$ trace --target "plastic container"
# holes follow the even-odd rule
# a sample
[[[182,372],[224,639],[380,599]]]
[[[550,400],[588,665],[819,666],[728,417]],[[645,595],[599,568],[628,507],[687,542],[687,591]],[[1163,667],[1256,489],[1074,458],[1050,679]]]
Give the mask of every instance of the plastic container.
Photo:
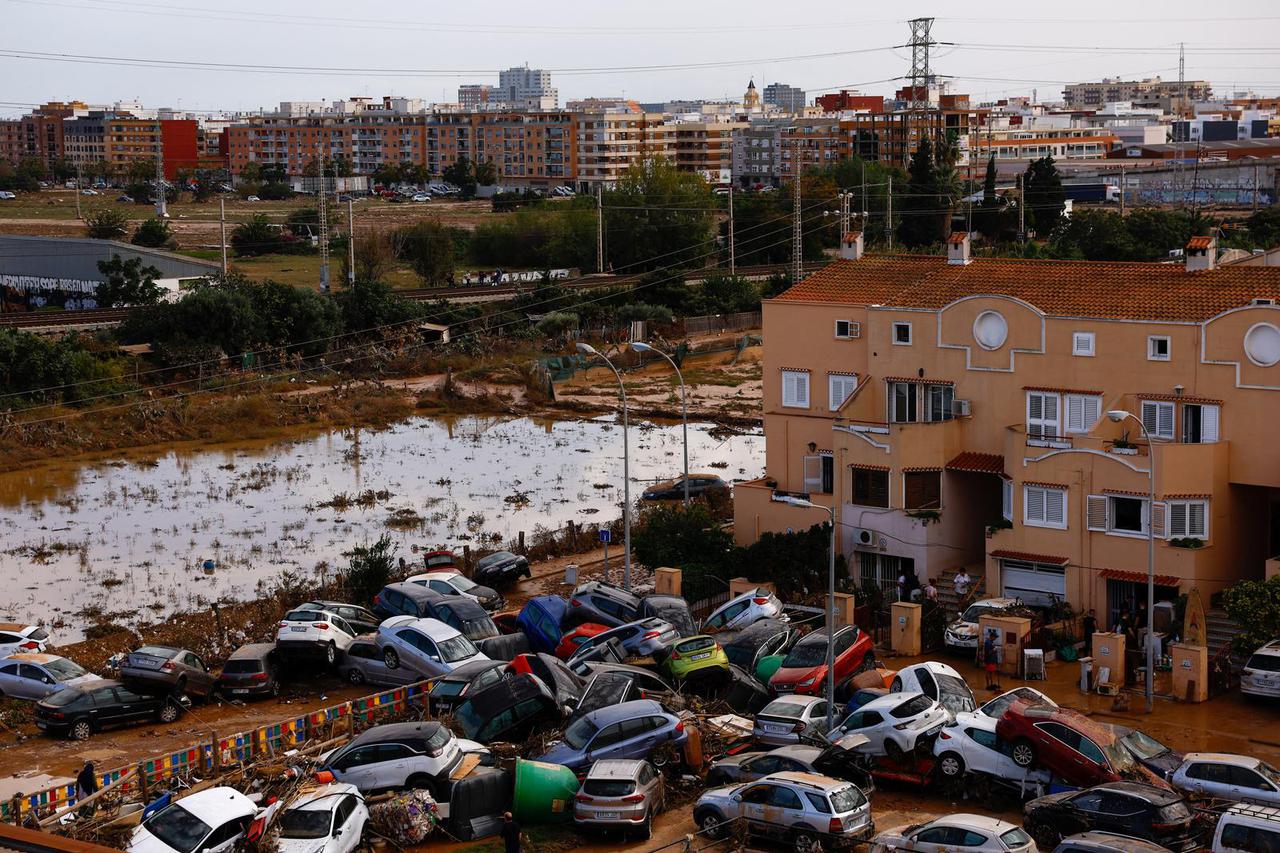
[[[512,794],[512,773],[498,768],[478,767],[467,776],[453,783],[450,794],[449,830],[451,834],[467,842],[489,834],[495,834],[501,827],[503,813],[511,808]]]
[[[517,821],[533,823],[552,823],[573,820],[573,799],[579,789],[578,779],[574,771],[562,765],[520,759],[516,760],[513,813]]]

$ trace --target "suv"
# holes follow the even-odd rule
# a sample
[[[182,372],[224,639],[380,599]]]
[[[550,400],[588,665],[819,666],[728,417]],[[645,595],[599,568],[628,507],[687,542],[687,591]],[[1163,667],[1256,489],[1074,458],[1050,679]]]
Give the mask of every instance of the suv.
[[[336,601],[322,600],[313,600],[297,606],[296,610],[311,609],[324,611],[332,613],[344,619],[357,635],[376,631],[380,620],[376,615],[366,608],[359,606]]]
[[[1280,640],[1274,640],[1257,649],[1248,659],[1241,673],[1240,682],[1241,692],[1248,695],[1275,698],[1280,697]]]
[[[1018,767],[1024,769],[1040,765],[1059,775],[1070,785],[1084,787],[1122,780],[1122,771],[1130,771],[1138,766],[1129,752],[1116,742],[1116,734],[1075,711],[1039,704],[1032,705],[1020,699],[1011,704],[997,723],[996,732],[1000,739],[1010,744],[1010,756]]]
[[[1012,611],[1022,607],[1022,601],[1017,598],[991,598],[972,603],[953,621],[944,630],[944,642],[947,649],[971,654],[979,647],[979,620],[984,615],[1008,615]]]
[[[119,681],[103,680],[78,687],[67,687],[38,702],[36,706],[36,725],[42,731],[53,734],[64,733],[75,740],[86,740],[96,731],[106,727],[152,719],[165,724],[174,723],[191,701],[184,696],[139,694]]]
[[[1179,767],[1170,774],[1169,781],[1174,787],[1187,793],[1215,799],[1257,803],[1272,806],[1280,806],[1280,771],[1261,760],[1247,756],[1221,753],[1188,753]]]
[[[585,770],[598,760],[608,758],[645,758],[660,746],[669,742],[681,748],[688,738],[683,722],[653,700],[636,700],[600,709],[578,718],[564,730],[563,739],[555,743],[538,760],[565,766],[575,771]]]
[[[279,623],[276,646],[281,655],[292,656],[320,655],[328,667],[335,666],[357,634],[355,629],[340,616],[325,610],[299,608],[286,613]]]
[[[40,653],[44,652],[50,635],[42,628],[36,625],[26,625],[19,623],[0,623],[0,658],[22,652]]]
[[[1237,805],[1227,810],[1218,821],[1212,845],[1212,853],[1267,853],[1280,849],[1280,809],[1261,806]]]
[[[827,676],[828,629],[824,627],[816,630],[802,638],[790,651],[770,679],[769,686],[776,694],[803,694],[818,695],[824,692]],[[842,684],[874,661],[873,643],[869,635],[852,625],[836,629],[834,637],[834,679],[837,686]]]
[[[347,745],[321,758],[322,768],[330,771],[337,781],[353,784],[362,792],[399,788],[416,788],[430,790],[435,797],[445,792],[450,775],[462,760],[463,756],[457,739],[450,730],[438,722],[409,722],[375,726],[360,734]]]
[[[404,615],[420,618],[430,617],[432,613],[432,605],[444,599],[444,595],[427,587],[408,582],[400,582],[387,585],[374,597],[374,612],[383,617],[388,617]]]
[[[1032,800],[1025,805],[1023,825],[1042,849],[1049,850],[1067,835],[1092,830],[1116,832],[1153,841],[1170,850],[1186,853],[1200,847],[1192,813],[1183,797],[1167,789],[1133,782],[1116,782],[1083,790],[1051,794]]]
[[[820,842],[823,848],[853,847],[856,843],[869,840],[875,832],[869,801],[863,792],[851,783],[810,773],[782,772],[767,776],[755,782],[709,790],[700,797],[694,808],[694,820],[705,835],[718,839],[725,836],[732,820],[741,818],[749,834],[790,842],[797,851],[813,850]]]
[[[591,622],[611,627],[618,627],[637,619],[640,606],[640,599],[622,588],[600,581],[592,581],[581,585],[574,590],[570,600],[570,611],[567,619],[574,623]]]
[[[703,632],[709,633],[743,628],[762,619],[773,618],[785,622],[790,619],[783,611],[783,605],[780,599],[767,589],[757,588],[743,593],[731,599],[711,613],[701,627]]]
[[[1065,838],[1053,849],[1052,853],[1165,853],[1165,848],[1152,842],[1115,833],[1090,831]],[[1040,853],[1051,853],[1046,848]]]
[[[466,737],[484,744],[499,740],[521,742],[540,727],[547,728],[560,725],[561,709],[548,687],[538,677],[528,674],[513,674],[472,695],[455,708],[454,716]]]
[[[164,807],[148,817],[132,832],[127,849],[133,851],[176,851],[199,851],[203,853],[224,853],[233,849],[246,834],[255,818],[258,808],[254,801],[231,787],[218,787],[193,793]]]
[[[574,801],[574,820],[577,827],[611,828],[620,827],[625,833],[628,828],[639,827],[642,839],[651,838],[653,816],[664,808],[665,793],[662,777],[648,761],[640,759],[599,760],[590,768]]]
[[[280,692],[279,674],[274,645],[267,643],[255,643],[240,647],[226,661],[216,683],[217,689],[225,697],[278,696]]]
[[[419,619],[409,616],[397,616],[384,621],[376,634],[387,667],[393,669],[402,666],[415,671],[427,678],[444,674],[467,662],[487,659],[466,637],[456,630],[435,619]]]
[[[671,645],[679,640],[681,636],[673,624],[656,617],[649,617],[612,628],[589,638],[578,644],[577,653],[616,638],[623,646],[629,656],[642,657],[653,656],[662,657]]]
[[[139,684],[146,690],[160,690],[177,694],[189,694],[207,699],[211,697],[216,683],[215,677],[200,658],[192,651],[165,646],[143,646],[127,655],[120,669],[121,678],[126,682]]]

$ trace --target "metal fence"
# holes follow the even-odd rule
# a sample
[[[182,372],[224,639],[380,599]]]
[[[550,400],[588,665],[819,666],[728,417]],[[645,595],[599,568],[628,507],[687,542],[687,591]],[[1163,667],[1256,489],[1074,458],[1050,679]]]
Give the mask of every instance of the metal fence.
[[[685,318],[683,322],[685,335],[690,335],[745,331],[760,328],[762,324],[762,311],[730,314],[719,314]]]

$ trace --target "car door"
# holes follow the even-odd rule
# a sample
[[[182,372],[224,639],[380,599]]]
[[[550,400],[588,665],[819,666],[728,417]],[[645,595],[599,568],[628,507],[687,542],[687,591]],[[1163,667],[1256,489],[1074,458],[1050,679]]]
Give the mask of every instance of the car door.
[[[430,676],[443,675],[443,667],[440,663],[434,644],[429,639],[412,628],[404,628],[396,632],[397,644],[396,650],[404,660],[400,663],[402,668],[406,665],[420,673]],[[437,656],[435,660],[431,659],[433,655]]]
[[[791,833],[792,827],[805,822],[805,812],[803,803],[799,795],[789,787],[782,785],[773,785],[769,802],[766,808],[766,821],[774,838],[785,838]]]
[[[16,662],[0,665],[0,691],[6,696],[14,698],[27,699],[32,698],[28,693],[28,685],[24,685],[20,673],[20,665]]]
[[[822,735],[826,733],[827,729],[827,702],[823,700],[813,704],[808,710],[806,722],[808,726],[806,733],[812,735]]]
[[[850,652],[856,638],[857,633],[856,629],[847,628],[838,632],[835,638],[834,650],[835,662],[836,681],[838,685],[852,674],[854,662],[854,656]]]
[[[776,772],[780,772],[782,760],[779,756],[767,754],[743,763],[741,770],[741,781],[753,781]]]
[[[951,853],[964,838],[965,830],[943,826],[927,827],[908,839],[908,845],[906,849],[920,853]]]
[[[428,588],[443,595],[450,596],[459,594],[457,590],[453,588],[450,584],[442,580],[434,579],[428,582]]]
[[[848,718],[849,722],[845,729],[850,733],[864,734],[868,739],[867,748],[871,753],[884,752],[886,734],[884,730],[886,724],[883,715],[878,711],[863,711],[856,712]]]
[[[153,712],[154,700],[149,697],[145,697],[124,686],[118,686],[114,688],[113,702],[108,711],[112,725],[132,722],[150,716]]]
[[[746,824],[748,831],[758,834],[769,834],[769,824],[766,817],[766,811],[770,806],[774,785],[765,783],[749,787],[742,793],[739,805],[739,815]]]
[[[614,723],[603,728],[597,732],[588,748],[587,759],[591,762],[606,758],[622,757],[619,752],[620,746],[624,738],[623,723]]]
[[[191,652],[184,652],[182,657],[188,676],[188,689],[194,687],[194,691],[205,696],[212,691],[215,679],[200,657]]]
[[[375,787],[380,788],[402,788],[413,771],[418,755],[405,744],[397,743],[378,744],[374,762],[370,765]]]
[[[1184,774],[1185,781],[1183,787],[1194,793],[1220,799],[1233,799],[1230,789],[1231,783],[1228,766],[1209,762],[1196,762],[1188,765]]]
[[[358,801],[353,795],[344,795],[335,808],[330,840],[326,846],[325,853],[350,853],[356,849],[360,842],[361,828],[356,817]]]
[[[932,699],[938,699],[938,687],[935,679],[927,667],[922,666],[915,671],[916,676],[920,687],[920,691]]]
[[[378,787],[375,783],[379,744],[368,744],[356,748],[339,757],[329,768],[338,780],[354,785],[364,793]]]
[[[1234,795],[1242,801],[1263,804],[1275,804],[1278,800],[1276,788],[1256,771],[1250,768],[1233,765],[1229,767],[1231,786]]]

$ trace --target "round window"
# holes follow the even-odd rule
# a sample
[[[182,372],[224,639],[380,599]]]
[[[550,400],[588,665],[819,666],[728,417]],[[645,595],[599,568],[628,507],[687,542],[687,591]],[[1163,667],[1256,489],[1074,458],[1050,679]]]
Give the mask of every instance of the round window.
[[[1280,329],[1269,323],[1258,323],[1251,327],[1244,336],[1244,349],[1249,359],[1258,366],[1269,367],[1280,362]]]
[[[1007,321],[1002,315],[994,311],[984,311],[975,319],[973,329],[974,338],[981,347],[988,350],[997,350],[1005,343],[1008,333]]]

